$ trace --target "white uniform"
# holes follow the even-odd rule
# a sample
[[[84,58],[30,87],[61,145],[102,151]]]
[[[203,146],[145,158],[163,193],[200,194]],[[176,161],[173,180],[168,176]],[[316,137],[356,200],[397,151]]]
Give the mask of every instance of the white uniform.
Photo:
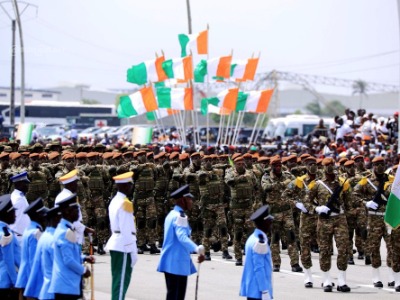
[[[124,253],[130,253],[132,260],[132,265],[134,265],[137,260],[136,230],[133,212],[132,202],[128,200],[125,194],[118,192],[112,200],[109,206],[109,213],[110,225],[112,234],[106,245],[106,251],[116,251]]]
[[[28,202],[24,194],[20,191],[16,189],[14,189],[14,190],[11,194],[11,199],[13,206],[16,210],[15,211],[16,219],[15,223],[9,226],[15,233],[18,241],[21,245],[22,238],[22,235],[25,229],[30,225],[31,221],[28,215],[24,214],[24,210],[29,206]]]
[[[79,205],[79,216],[78,221],[73,222],[73,224],[75,231],[77,239],[77,244],[78,242],[81,246],[83,244],[84,238],[84,231],[86,227],[82,222],[83,220],[81,210]],[[63,188],[63,190],[56,196],[55,201],[55,205],[62,200],[73,194],[69,189]]]

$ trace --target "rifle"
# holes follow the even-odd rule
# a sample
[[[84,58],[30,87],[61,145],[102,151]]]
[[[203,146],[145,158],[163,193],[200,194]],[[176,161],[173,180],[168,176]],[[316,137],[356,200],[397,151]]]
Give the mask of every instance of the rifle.
[[[324,218],[328,218],[332,212],[336,213],[340,213],[340,209],[334,207],[334,204],[337,203],[339,197],[344,185],[348,179],[346,179],[343,183],[342,185],[337,186],[331,195],[326,205],[330,210],[325,214],[326,213],[321,213],[320,216]]]
[[[372,199],[377,205],[378,203],[378,208],[382,205],[386,205],[387,203],[387,199],[384,195],[384,186],[387,180],[388,180],[388,176],[387,174],[383,174],[383,177],[379,181],[379,185],[373,199]]]

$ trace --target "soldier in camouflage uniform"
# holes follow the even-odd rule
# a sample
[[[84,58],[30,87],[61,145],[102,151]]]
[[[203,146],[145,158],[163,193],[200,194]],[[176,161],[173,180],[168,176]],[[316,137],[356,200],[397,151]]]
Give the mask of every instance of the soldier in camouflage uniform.
[[[150,254],[156,254],[161,252],[156,246],[155,243],[157,239],[157,210],[154,197],[154,189],[157,178],[156,167],[151,163],[147,163],[146,158],[146,151],[140,151],[136,153],[136,158],[138,161],[138,165],[132,165],[130,171],[134,171],[134,193],[135,215],[137,223],[137,233],[138,253],[142,255],[144,251],[150,251]],[[150,245],[149,249],[146,244]]]
[[[28,169],[28,177],[30,181],[31,181],[29,185],[28,192],[26,193],[26,197],[29,203],[34,201],[40,197],[43,199],[46,206],[49,207],[48,198],[48,185],[52,183],[53,179],[50,172],[45,168],[40,166],[39,155],[38,153],[31,153],[30,156],[31,163]]]
[[[289,172],[282,172],[281,158],[273,158],[270,163],[272,169],[270,173],[263,176],[262,181],[262,187],[267,196],[266,203],[271,207],[271,214],[274,216],[273,225],[271,247],[272,257],[274,268],[274,272],[279,272],[281,263],[279,242],[281,238],[281,232],[284,232],[287,238],[288,247],[288,251],[293,272],[301,272],[302,268],[298,264],[299,260],[299,256],[296,244],[295,226],[294,225],[292,208],[290,199],[284,199],[282,195],[287,186],[294,178]]]
[[[161,152],[155,156],[157,177],[154,190],[154,197],[157,209],[157,230],[159,243],[159,247],[162,247],[164,234],[164,223],[167,212],[168,202],[168,187],[169,181],[172,175],[172,171],[168,161],[166,161],[166,152]]]
[[[339,166],[338,173],[339,171],[339,176],[341,176],[346,177],[347,171],[346,173],[346,169],[344,165],[349,159],[347,157],[343,157],[341,158],[340,158],[338,162]]]
[[[200,215],[200,209],[199,204],[200,198],[198,173],[201,169],[201,158],[200,153],[196,152],[190,156],[192,162],[189,166],[184,169],[183,174],[183,182],[189,185],[191,193],[194,197],[192,211],[188,212],[190,225],[192,229],[192,239],[199,245],[201,241],[203,236],[203,224],[202,219]]]
[[[225,183],[229,186],[230,190],[231,200],[229,205],[230,207],[230,213],[233,221],[234,251],[236,262],[236,266],[242,266],[242,248],[252,229],[252,225],[249,220],[252,211],[252,207],[254,200],[254,186],[256,185],[255,178],[246,172],[244,162],[242,157],[236,157],[234,161],[234,167],[229,169],[226,173],[225,178]]]
[[[98,160],[99,154],[96,152],[90,152],[87,154],[88,164],[84,170],[85,174],[89,178],[88,185],[90,192],[89,203],[86,203],[85,207],[89,210],[94,209],[94,213],[96,220],[96,227],[95,227],[97,235],[98,250],[98,254],[105,254],[103,246],[110,236],[108,212],[106,208],[106,202],[105,200],[108,196],[107,191],[110,180],[102,165],[98,164]]]
[[[304,163],[307,168],[307,174],[299,177],[292,181],[284,192],[282,198],[286,199],[287,198],[292,200],[295,205],[296,209],[300,211],[300,236],[301,258],[302,265],[305,269],[305,274],[304,283],[306,288],[313,288],[313,281],[311,269],[312,265],[312,260],[311,253],[312,247],[315,247],[316,241],[315,237],[317,236],[317,226],[318,216],[314,211],[315,205],[309,206],[306,209],[305,199],[308,191],[314,187],[316,183],[316,172],[317,174],[316,159],[310,156],[304,159]]]
[[[223,253],[222,257],[225,259],[230,259],[233,257],[229,255],[228,248],[228,236],[227,225],[224,208],[223,195],[224,190],[221,184],[221,173],[217,170],[213,169],[212,162],[212,158],[209,156],[203,156],[202,161],[202,169],[198,173],[199,179],[200,205],[201,215],[203,219],[203,224],[204,228],[203,235],[203,244],[205,248],[205,260],[211,260],[210,251],[210,239],[214,230],[219,237]]]
[[[350,292],[350,288],[346,285],[347,256],[348,250],[348,231],[346,219],[344,212],[345,207],[344,202],[344,197],[341,191],[347,189],[339,181],[336,177],[335,172],[335,164],[333,158],[325,158],[322,162],[326,174],[322,180],[318,180],[313,188],[309,192],[305,201],[305,206],[308,211],[313,211],[319,214],[317,227],[318,235],[318,240],[320,248],[319,261],[321,270],[323,273],[323,282],[324,292],[332,292],[332,280],[329,272],[331,268],[331,252],[332,238],[335,238],[338,253],[337,260],[337,267],[339,271],[337,290],[343,292]]]
[[[56,196],[60,193],[61,189],[61,187],[58,181],[59,180],[55,180],[56,176],[57,173],[62,170],[63,166],[60,162],[60,158],[61,158],[60,154],[56,151],[52,151],[48,156],[48,164],[46,164],[46,168],[48,169],[53,179],[50,183],[48,187],[49,190],[48,195],[48,203],[49,207],[53,207],[54,205],[55,200]]]
[[[9,180],[12,175],[11,171],[9,167],[9,153],[7,152],[2,152],[0,155],[0,161],[1,165],[0,174],[0,195],[8,194],[10,190],[10,180]]]
[[[242,156],[244,160],[246,171],[247,172],[256,179],[255,182],[256,182],[253,206],[253,211],[255,211],[260,207],[263,205],[261,196],[262,194],[261,183],[261,179],[263,175],[264,174],[257,169],[254,169],[253,158],[251,154],[247,153]]]
[[[369,250],[371,253],[371,257],[373,276],[373,283],[375,287],[384,287],[380,277],[381,258],[380,249],[382,237],[385,241],[387,249],[387,259],[386,259],[388,267],[391,267],[392,249],[390,240],[390,236],[387,230],[384,220],[386,205],[385,198],[387,199],[390,193],[390,183],[386,174],[384,173],[385,169],[384,159],[381,157],[376,157],[372,160],[373,168],[373,175],[369,178],[362,178],[354,188],[354,196],[370,200],[366,202],[366,206],[368,209],[368,219],[367,224],[368,238],[367,236]]]
[[[353,240],[355,232],[359,232],[362,239],[362,243],[356,244],[357,250],[360,254],[364,252],[363,242],[367,239],[367,220],[365,207],[362,198],[358,197],[353,194],[353,190],[362,177],[356,176],[355,169],[355,165],[353,160],[347,160],[343,165],[344,169],[346,173],[342,175],[344,175],[350,185],[350,188],[344,192],[347,200],[345,203],[346,207],[345,206],[346,217],[349,233],[349,247],[348,252],[349,256],[348,260],[348,264],[354,265],[353,250]]]

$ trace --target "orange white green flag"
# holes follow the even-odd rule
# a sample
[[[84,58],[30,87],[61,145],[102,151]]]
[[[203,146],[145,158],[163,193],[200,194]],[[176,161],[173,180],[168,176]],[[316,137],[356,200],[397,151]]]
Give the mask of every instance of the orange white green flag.
[[[157,102],[155,96],[151,87],[146,87],[128,96],[123,96],[120,98],[120,102],[117,110],[119,118],[125,118],[143,114],[158,109]]]
[[[242,111],[256,113],[266,113],[271,99],[273,94],[273,88],[268,90],[255,91],[243,92],[245,93],[240,92],[239,95],[236,108],[236,111]]]
[[[174,88],[162,87],[157,89],[157,99],[159,108],[168,108],[178,110],[193,110],[193,92],[192,88]]]
[[[254,80],[254,77],[256,72],[259,59],[260,58],[249,58],[251,59],[243,60],[238,60],[232,61],[231,70],[231,78],[234,80],[239,81]]]
[[[231,72],[231,68],[232,56],[224,56],[206,60],[201,60],[197,65],[194,71],[194,82],[205,82],[206,77],[212,80],[222,80],[230,78]]]
[[[169,79],[175,79],[179,81],[183,81],[186,82],[192,79],[193,79],[193,69],[192,56],[186,56],[186,57],[167,60],[162,63],[162,67],[165,73]]]
[[[164,55],[153,60],[146,61],[140,64],[132,66],[131,68],[127,70],[127,81],[138,85],[142,85],[146,84],[150,82],[158,82],[166,80],[167,76],[162,68],[162,64],[165,60]]]
[[[194,51],[193,52],[201,55],[208,54],[208,30],[206,30],[196,34],[180,34],[179,33],[178,38],[181,48],[181,56],[184,57],[191,53],[188,51],[190,50]]]
[[[397,171],[394,180],[392,184],[391,192],[389,196],[387,205],[386,206],[386,210],[384,218],[385,222],[391,227],[394,228],[398,228],[400,225],[400,171]]]
[[[207,114],[208,110],[208,105],[213,105],[218,107],[221,108],[227,109],[231,111],[235,111],[236,109],[237,102],[239,93],[239,89],[237,88],[231,88],[233,89],[228,89],[221,92],[215,97],[207,98],[202,99],[201,104],[201,110],[202,114]]]

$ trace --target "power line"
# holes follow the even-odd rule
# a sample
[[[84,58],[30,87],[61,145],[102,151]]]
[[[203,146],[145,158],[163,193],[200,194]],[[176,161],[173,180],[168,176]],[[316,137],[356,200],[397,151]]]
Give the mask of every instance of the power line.
[[[339,72],[335,72],[327,73],[327,75],[334,74],[343,74],[354,73],[363,71],[367,71],[381,69],[393,67],[398,67],[400,64],[398,63],[394,64],[393,64],[381,66],[368,68],[355,70],[349,71]]]

